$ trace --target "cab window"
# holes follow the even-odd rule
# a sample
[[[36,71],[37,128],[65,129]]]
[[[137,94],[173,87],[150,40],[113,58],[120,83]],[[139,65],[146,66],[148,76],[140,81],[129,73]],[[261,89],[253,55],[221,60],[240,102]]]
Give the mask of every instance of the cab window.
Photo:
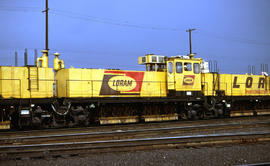
[[[182,73],[183,71],[182,63],[180,62],[176,62],[176,73]]]
[[[200,67],[199,63],[194,63],[193,66],[194,73],[196,74],[200,73]]]
[[[162,64],[159,64],[158,67],[157,71],[164,71],[162,70],[166,69],[166,65]]]
[[[170,62],[168,64],[168,69],[170,74],[173,73],[173,64],[174,63]]]
[[[191,63],[184,63],[184,71],[192,71],[192,67]]]

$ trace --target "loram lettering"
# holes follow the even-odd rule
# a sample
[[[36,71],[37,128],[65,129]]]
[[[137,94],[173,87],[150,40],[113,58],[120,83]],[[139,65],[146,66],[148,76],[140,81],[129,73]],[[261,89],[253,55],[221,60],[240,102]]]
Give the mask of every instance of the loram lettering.
[[[113,86],[132,86],[132,82],[134,81],[130,80],[113,80]]]
[[[245,83],[245,88],[252,88],[253,82],[253,78],[251,77],[247,77]],[[262,77],[261,76],[256,84],[257,88],[264,88],[265,82],[265,78]],[[240,84],[238,82],[238,77],[234,77],[233,84],[233,88],[240,88]],[[270,84],[270,81],[269,82]]]
[[[129,91],[135,88],[137,84],[135,80],[133,78],[126,76],[115,76],[111,78],[108,82],[108,86],[112,89],[116,91],[121,91],[126,92],[124,91]]]
[[[184,78],[184,81],[187,83],[192,83],[193,81],[193,79],[191,78],[186,78],[188,77]]]

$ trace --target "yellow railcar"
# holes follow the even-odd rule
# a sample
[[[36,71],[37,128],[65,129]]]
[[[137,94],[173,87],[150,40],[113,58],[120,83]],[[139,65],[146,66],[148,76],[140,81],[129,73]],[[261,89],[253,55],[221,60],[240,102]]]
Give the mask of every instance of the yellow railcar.
[[[210,73],[202,74],[202,83],[203,87],[202,91],[205,96],[211,97],[217,99],[222,100],[229,103],[230,109],[230,116],[240,116],[261,115],[270,114],[269,100],[270,96],[270,87],[269,76],[261,75],[255,75],[247,74],[243,75],[239,74],[226,74]]]
[[[72,68],[70,69],[64,69],[57,72],[55,77],[57,84],[56,88],[57,90],[57,97],[60,98],[97,97],[136,97],[166,97],[167,93],[166,84],[166,72],[138,71],[112,70],[98,69],[78,69]]]
[[[48,67],[48,52],[43,50],[43,56],[38,58],[35,66],[14,67],[8,66],[0,66],[0,90],[1,128],[5,129],[9,128],[11,118],[11,125],[16,127],[31,126],[62,126],[87,125],[93,122],[97,122],[101,124],[132,123],[142,121],[146,122],[185,119],[191,119],[227,116],[258,115],[270,114],[270,78],[267,74],[261,75],[220,74],[216,72],[210,72],[208,68],[208,63],[199,58],[194,58],[194,53],[187,56],[164,57],[160,55],[148,54],[139,58],[139,64],[145,65],[146,70],[142,71],[99,69],[65,68],[64,61],[59,58],[59,54],[55,53],[54,65],[53,69]]]

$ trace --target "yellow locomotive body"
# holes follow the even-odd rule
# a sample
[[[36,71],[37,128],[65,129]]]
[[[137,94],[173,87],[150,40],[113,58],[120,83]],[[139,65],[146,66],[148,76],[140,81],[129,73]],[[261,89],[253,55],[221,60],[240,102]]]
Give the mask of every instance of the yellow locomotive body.
[[[180,91],[184,92],[189,91],[201,91],[201,82],[200,65],[201,59],[194,59],[190,60],[188,59],[170,58],[170,60],[166,61],[169,69],[164,68],[157,70],[159,69],[153,67],[152,69],[147,71],[135,71],[117,70],[95,69],[77,69],[79,68],[62,69],[56,72],[55,79],[57,83],[57,97],[62,98],[91,97],[167,97],[168,91]],[[184,70],[184,65],[189,65],[189,69]],[[194,65],[197,67],[196,71],[192,70]],[[148,55],[150,58],[157,55]],[[162,64],[166,67],[166,63]],[[153,66],[157,63],[152,63]]]
[[[37,66],[14,67],[4,66],[0,66],[0,88],[1,128],[4,129],[8,128],[8,120],[17,118],[16,123],[22,123],[21,119],[29,121],[27,125],[31,124],[40,125],[46,122],[46,124],[59,123],[67,125],[84,123],[86,126],[90,121],[99,122],[100,124],[123,123],[130,123],[142,121],[156,121],[186,119],[197,117],[203,118],[206,116],[212,116],[216,117],[228,115],[235,116],[241,115],[270,114],[270,77],[262,75],[258,75],[220,74],[216,72],[209,72],[204,61],[200,58],[194,58],[193,54],[186,56],[166,57],[158,55],[148,54],[139,58],[139,64],[145,65],[146,71],[113,70],[109,69],[97,69],[65,68],[63,60],[58,59],[59,54],[55,53],[54,66],[54,70],[48,67],[48,56],[46,51],[43,51],[43,56],[37,59]]]
[[[70,69],[65,69],[58,71],[55,78],[57,83],[57,97],[62,98],[93,97],[152,97],[166,97],[167,92],[166,85],[166,72],[156,72],[132,71],[116,70],[94,69],[78,69],[72,68]]]

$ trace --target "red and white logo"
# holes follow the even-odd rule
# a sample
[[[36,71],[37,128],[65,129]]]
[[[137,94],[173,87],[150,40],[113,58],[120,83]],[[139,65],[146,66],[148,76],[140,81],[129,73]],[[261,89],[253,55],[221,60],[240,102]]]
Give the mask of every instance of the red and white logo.
[[[140,93],[143,81],[144,73],[144,72],[123,71],[114,71],[106,70],[104,73],[104,75],[100,92],[100,95],[137,95]]]

